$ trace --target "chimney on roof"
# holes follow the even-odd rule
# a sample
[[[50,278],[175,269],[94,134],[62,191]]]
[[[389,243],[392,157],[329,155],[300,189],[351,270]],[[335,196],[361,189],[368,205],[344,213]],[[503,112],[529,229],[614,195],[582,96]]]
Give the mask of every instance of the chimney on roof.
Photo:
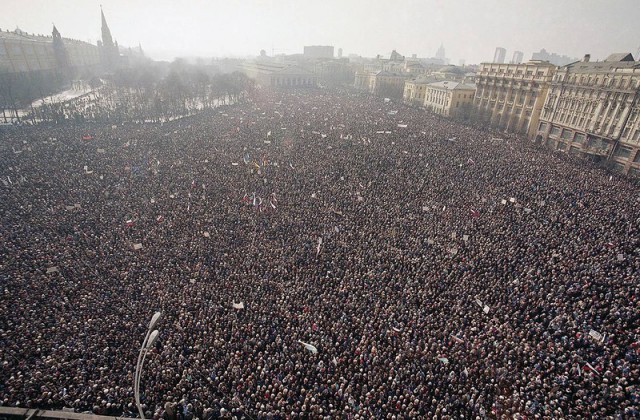
[[[588,63],[590,60],[590,54],[585,54],[583,61],[586,63]]]

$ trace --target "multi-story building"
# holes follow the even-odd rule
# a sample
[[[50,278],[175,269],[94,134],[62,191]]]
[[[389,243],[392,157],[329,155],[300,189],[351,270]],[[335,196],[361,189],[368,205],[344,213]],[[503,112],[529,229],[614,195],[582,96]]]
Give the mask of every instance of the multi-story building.
[[[475,95],[473,115],[476,120],[485,122],[492,127],[509,132],[524,134],[531,138],[535,135],[538,125],[538,120],[556,67],[547,62],[535,61],[531,61],[521,64],[511,64],[481,63],[480,71],[476,73],[476,84],[477,90]]]
[[[374,72],[368,71],[360,71],[356,72],[354,86],[356,89],[365,90],[374,95],[382,96],[392,98],[402,98],[403,96],[405,80],[407,80],[407,75],[382,70]]]
[[[423,106],[428,84],[438,80],[432,76],[421,75],[413,79],[406,80],[404,85],[403,100],[405,104],[412,105]]]
[[[542,49],[538,52],[534,52],[532,55],[532,60],[547,61],[557,66],[563,66],[575,62],[580,60],[577,58],[572,58],[565,55],[561,55],[554,53],[550,53],[545,50],[546,49]]]
[[[604,62],[592,62],[587,54],[584,60],[560,67],[553,78],[537,129],[536,141],[550,147],[597,161],[608,161],[618,171],[640,176],[640,61],[634,61],[631,53],[611,54]]]
[[[249,77],[256,80],[259,85],[266,88],[304,88],[315,87],[317,83],[317,76],[311,72],[300,67],[294,64],[290,64],[270,62],[248,62],[239,66],[239,70]]]
[[[354,82],[354,72],[347,58],[342,59],[328,60],[319,60],[314,64],[313,71],[315,73],[319,80],[330,85],[333,85],[346,83],[350,84]]]
[[[497,47],[495,51],[494,56],[493,62],[496,63],[500,64],[504,63],[504,62],[506,55],[506,49],[501,47]]]
[[[469,117],[472,104],[476,88],[474,85],[466,85],[462,83],[454,81],[441,81],[428,84],[426,88],[424,103],[425,108],[435,113],[448,117],[465,119]]]
[[[514,53],[512,59],[512,63],[515,64],[521,64],[523,60],[523,52],[519,51],[514,51]]]

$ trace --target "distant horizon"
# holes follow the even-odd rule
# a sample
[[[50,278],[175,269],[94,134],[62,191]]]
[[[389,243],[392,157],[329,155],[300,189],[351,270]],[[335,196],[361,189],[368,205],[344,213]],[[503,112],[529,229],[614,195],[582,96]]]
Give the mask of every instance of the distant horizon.
[[[140,44],[146,55],[154,60],[169,61],[181,57],[225,58],[256,57],[263,48],[268,55],[299,54],[305,45],[330,45],[343,49],[344,58],[353,53],[370,59],[380,55],[387,58],[394,49],[406,57],[432,58],[442,43],[450,63],[456,65],[462,60],[468,65],[491,62],[496,46],[507,49],[505,61],[509,63],[514,51],[523,51],[523,62],[529,61],[534,53],[544,49],[551,53],[578,59],[590,53],[593,60],[603,60],[612,53],[629,52],[637,61],[640,48],[640,28],[630,10],[637,8],[637,0],[568,0],[561,2],[553,0],[514,0],[508,3],[497,0],[447,2],[443,0],[402,0],[394,4],[373,0],[364,11],[356,1],[323,0],[300,3],[293,0],[250,0],[234,3],[187,1],[178,4],[168,0],[159,0],[152,4],[139,0],[103,0],[103,10],[113,37],[120,45],[134,48]],[[101,38],[100,2],[96,0],[31,0],[27,8],[22,0],[4,0],[3,12],[0,16],[0,28],[13,30],[17,27],[26,32],[50,35],[54,22],[63,37],[95,43]],[[607,28],[594,37],[585,36],[596,28]]]

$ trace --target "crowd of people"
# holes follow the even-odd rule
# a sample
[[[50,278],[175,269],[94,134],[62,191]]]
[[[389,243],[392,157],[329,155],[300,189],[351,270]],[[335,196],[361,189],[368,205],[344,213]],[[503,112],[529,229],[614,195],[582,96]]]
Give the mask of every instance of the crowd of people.
[[[141,400],[148,417],[172,419],[417,418],[441,419],[630,418],[640,416],[639,367],[640,205],[637,184],[562,153],[534,147],[526,140],[450,121],[403,105],[353,93],[318,90],[272,92],[260,90],[248,101],[166,123],[70,123],[4,128],[0,131],[1,285],[4,304],[0,308],[0,405],[68,409],[99,414],[137,416],[133,387],[136,360],[152,314],[160,310],[159,338],[147,358],[141,381]]]

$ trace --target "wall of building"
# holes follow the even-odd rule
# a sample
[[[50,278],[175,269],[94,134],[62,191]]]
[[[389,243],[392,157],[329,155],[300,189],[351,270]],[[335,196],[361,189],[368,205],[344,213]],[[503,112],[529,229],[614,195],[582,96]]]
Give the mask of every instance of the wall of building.
[[[560,68],[554,77],[537,128],[536,141],[547,146],[596,161],[607,162],[618,171],[640,176],[640,62],[627,62],[615,63],[606,61],[597,63],[576,63]]]
[[[556,67],[546,62],[529,62],[522,64],[507,64],[483,63],[476,75],[476,89],[473,114],[475,119],[489,124],[492,128],[525,135],[531,138],[535,136],[539,118]]]
[[[38,72],[54,70],[57,65],[54,54],[53,45],[53,39],[49,37],[18,34],[13,32],[0,32],[0,71],[18,73]],[[98,66],[100,62],[98,47],[89,43],[63,38],[63,43],[69,59],[69,64],[72,68],[79,69]]]

